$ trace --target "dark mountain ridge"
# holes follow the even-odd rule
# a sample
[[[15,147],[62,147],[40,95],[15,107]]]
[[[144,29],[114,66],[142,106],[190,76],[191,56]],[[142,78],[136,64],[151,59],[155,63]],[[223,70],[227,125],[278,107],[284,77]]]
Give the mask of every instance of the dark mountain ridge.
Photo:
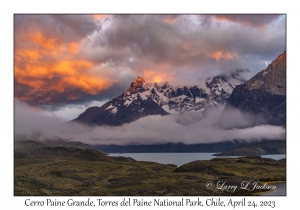
[[[241,140],[226,141],[214,143],[201,143],[195,144],[173,143],[162,144],[140,145],[94,145],[93,147],[98,150],[108,153],[197,153],[201,152],[206,153],[220,153],[219,156],[223,154],[226,156],[246,156],[251,155],[253,150],[257,149],[256,155],[277,154],[285,154],[286,150],[286,140],[265,140],[260,141],[255,141],[249,142]]]
[[[231,95],[226,105],[225,110],[236,109],[254,115],[263,120],[261,123],[269,124],[274,125],[286,125],[286,51],[276,59],[264,70],[258,73],[250,79],[243,84],[236,86]]]

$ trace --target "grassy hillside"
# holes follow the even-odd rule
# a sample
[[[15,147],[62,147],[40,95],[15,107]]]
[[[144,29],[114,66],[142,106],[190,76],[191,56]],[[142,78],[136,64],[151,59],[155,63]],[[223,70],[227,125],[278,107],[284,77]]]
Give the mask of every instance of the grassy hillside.
[[[14,189],[15,195],[83,195],[87,196],[114,195],[146,195],[150,196],[163,195],[208,195],[249,195],[254,192],[243,190],[238,190],[234,192],[215,189],[207,189],[205,184],[209,181],[217,182],[219,180],[225,180],[229,183],[234,184],[240,184],[245,178],[250,181],[278,181],[285,180],[286,160],[276,161],[268,159],[254,158],[218,159],[214,159],[210,161],[197,161],[186,164],[178,168],[174,165],[167,165],[150,162],[136,161],[130,158],[120,157],[110,157],[100,152],[90,149],[85,150],[71,147],[48,147],[41,143],[37,142],[26,143],[27,149],[22,148],[16,141],[15,146],[14,175]]]
[[[266,140],[264,141],[259,141],[251,142],[247,143],[247,142],[237,145],[233,148],[229,149],[217,154],[214,155],[217,156],[255,156],[259,155],[276,154],[286,154],[286,141],[284,140]]]

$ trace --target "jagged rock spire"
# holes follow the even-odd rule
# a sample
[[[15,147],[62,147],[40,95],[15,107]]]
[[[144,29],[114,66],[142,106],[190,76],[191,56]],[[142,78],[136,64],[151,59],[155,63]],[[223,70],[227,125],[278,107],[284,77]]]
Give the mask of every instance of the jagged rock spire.
[[[144,78],[143,78],[139,76],[138,76],[134,82],[132,83],[131,84],[131,85],[128,91],[130,92],[134,91],[137,87],[142,87],[145,82]]]

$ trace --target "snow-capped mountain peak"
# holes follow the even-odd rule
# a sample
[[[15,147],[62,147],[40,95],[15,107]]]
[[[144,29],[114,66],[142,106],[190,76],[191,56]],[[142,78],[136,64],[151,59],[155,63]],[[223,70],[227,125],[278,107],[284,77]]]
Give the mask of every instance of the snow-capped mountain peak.
[[[88,124],[109,125],[120,125],[134,121],[144,116],[157,114],[161,115],[187,113],[193,111],[201,113],[209,109],[213,109],[227,101],[231,94],[235,86],[229,83],[225,76],[216,76],[206,80],[205,87],[199,85],[189,86],[174,86],[168,82],[160,83],[148,83],[143,77],[137,77],[135,81],[130,85],[129,89],[124,92],[119,96],[106,103],[101,107],[92,107],[88,109],[73,121],[83,122]]]

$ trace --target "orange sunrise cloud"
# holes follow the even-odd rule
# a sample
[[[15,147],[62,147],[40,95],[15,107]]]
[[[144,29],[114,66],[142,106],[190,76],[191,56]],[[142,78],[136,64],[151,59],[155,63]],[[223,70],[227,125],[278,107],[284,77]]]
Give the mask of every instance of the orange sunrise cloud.
[[[218,62],[221,59],[232,60],[237,58],[239,56],[235,53],[232,53],[219,51],[215,51],[211,53],[206,53],[206,56],[214,59]]]
[[[50,37],[38,30],[25,34],[17,35],[15,39],[17,43],[15,50],[15,65],[14,72],[15,82],[20,85],[24,85],[32,89],[19,97],[15,97],[25,101],[37,96],[42,101],[51,103],[52,97],[46,95],[51,92],[56,93],[64,93],[71,89],[77,89],[81,91],[92,95],[96,94],[100,91],[108,88],[115,82],[105,77],[100,77],[90,72],[95,67],[95,63],[82,59],[78,59],[76,56],[79,50],[80,43],[74,42],[75,41],[69,42],[64,41],[58,37]],[[75,100],[81,97],[68,94],[66,97],[69,100]]]

